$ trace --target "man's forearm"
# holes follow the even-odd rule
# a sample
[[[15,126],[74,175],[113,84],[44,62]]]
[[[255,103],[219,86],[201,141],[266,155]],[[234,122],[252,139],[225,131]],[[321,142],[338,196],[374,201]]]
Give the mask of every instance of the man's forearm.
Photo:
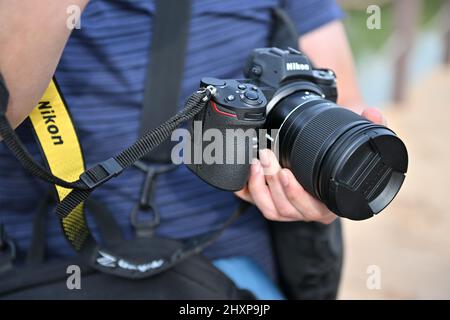
[[[9,120],[14,127],[21,123],[32,110],[44,92],[55,70],[67,40],[71,32],[67,25],[68,14],[66,9],[71,5],[78,5],[82,10],[89,0],[19,0],[0,0],[0,71],[6,83],[10,93],[7,116]]]
[[[331,69],[336,73],[338,90],[339,96],[338,103],[360,114],[365,106],[357,83],[353,58],[352,54],[342,22],[338,21],[334,21],[320,28],[302,36],[299,40],[300,47],[305,54],[312,60],[316,67],[322,67]]]

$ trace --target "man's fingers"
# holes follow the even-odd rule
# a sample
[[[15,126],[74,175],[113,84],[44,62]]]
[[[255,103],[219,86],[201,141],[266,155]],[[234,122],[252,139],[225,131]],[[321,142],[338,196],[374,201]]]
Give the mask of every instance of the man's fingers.
[[[246,185],[243,189],[235,192],[235,195],[244,200],[251,203],[254,203],[254,199],[252,197],[250,192],[248,188],[248,185]]]
[[[324,218],[320,221],[318,222],[325,224],[330,224],[334,221],[336,220],[337,216],[333,214],[329,215],[329,216]]]
[[[326,206],[305,191],[289,169],[281,169],[275,154],[269,150],[260,150],[260,161],[256,161],[251,167],[251,172],[247,187],[235,194],[245,200],[255,203],[267,219],[279,221],[317,221],[328,224],[332,222],[336,217]]]
[[[288,218],[295,218],[299,219],[302,218],[301,214],[291,205],[285,195],[284,190],[279,179],[277,174],[280,170],[280,167],[278,161],[273,153],[267,150],[261,150],[260,155],[261,162],[264,172],[265,176],[265,180],[267,181],[274,205],[279,216],[282,216]]]
[[[259,150],[259,154],[260,162],[263,168],[265,176],[269,176],[274,175],[280,170],[280,166],[278,162],[278,160],[275,155],[271,150],[267,149]]]
[[[387,121],[379,110],[375,108],[368,108],[364,110],[361,115],[367,119],[377,124],[386,125],[387,125]]]
[[[248,183],[248,188],[252,196],[253,200],[255,204],[260,210],[266,218],[270,220],[287,221],[292,221],[292,219],[283,218],[278,215],[277,210],[274,204],[271,193],[269,188],[266,184],[265,178],[261,164],[257,160],[251,167],[251,172],[250,177]]]
[[[297,210],[303,214],[306,221],[314,221],[327,222],[331,220],[330,222],[336,218],[336,215],[331,212],[326,206],[307,192],[298,182],[290,170],[286,169],[282,169],[279,174],[284,190],[286,196],[289,201]]]
[[[276,209],[274,206],[270,192],[265,182],[264,175],[260,164],[257,160],[251,167],[251,172],[248,183],[248,188],[252,196],[254,202],[263,213],[268,219],[274,219],[276,215]]]

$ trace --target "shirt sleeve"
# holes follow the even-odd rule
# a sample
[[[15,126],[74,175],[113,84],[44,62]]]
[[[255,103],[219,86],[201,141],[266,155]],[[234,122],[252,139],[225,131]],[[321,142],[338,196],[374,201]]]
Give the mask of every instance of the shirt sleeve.
[[[302,35],[320,27],[332,21],[341,19],[345,16],[342,10],[335,0],[285,0],[283,6],[287,13],[293,21],[300,35]]]

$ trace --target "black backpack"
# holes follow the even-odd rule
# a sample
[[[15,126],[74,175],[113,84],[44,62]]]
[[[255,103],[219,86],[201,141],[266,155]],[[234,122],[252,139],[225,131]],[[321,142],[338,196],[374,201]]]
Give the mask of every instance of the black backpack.
[[[45,261],[45,227],[52,198],[48,196],[40,203],[33,219],[32,244],[29,249],[24,265],[15,267],[5,272],[0,272],[0,299],[7,299],[134,299],[212,299],[216,300],[241,299],[255,299],[249,291],[238,289],[230,279],[218,269],[213,266],[211,262],[200,254],[195,254],[163,272],[141,279],[131,279],[108,274],[95,269],[80,255],[68,259],[52,261]],[[137,238],[127,242],[122,238],[120,229],[105,206],[90,198],[85,204],[93,214],[101,236],[106,246],[116,246],[118,253],[124,252],[128,257],[142,258],[150,253],[156,256],[163,256],[168,252],[172,252],[182,247],[182,242],[173,240],[156,238]],[[71,278],[71,271],[74,276],[79,276],[79,288]]]

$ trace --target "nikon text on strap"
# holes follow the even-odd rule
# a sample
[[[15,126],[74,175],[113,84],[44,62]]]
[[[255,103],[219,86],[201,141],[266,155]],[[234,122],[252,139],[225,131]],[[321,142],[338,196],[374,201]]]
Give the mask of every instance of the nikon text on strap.
[[[189,97],[183,110],[158,127],[148,133],[116,156],[109,159],[85,171],[79,143],[67,107],[53,79],[47,90],[30,117],[37,136],[47,160],[50,172],[43,168],[33,160],[22,144],[6,118],[6,112],[8,100],[8,92],[5,84],[0,80],[0,133],[6,145],[26,169],[36,176],[57,186],[58,197],[61,201],[56,210],[66,237],[75,249],[88,259],[89,263],[98,270],[127,278],[144,278],[158,273],[171,267],[190,256],[201,251],[221,235],[223,230],[237,218],[244,209],[249,205],[242,203],[235,213],[220,226],[213,231],[185,240],[183,246],[163,257],[151,258],[150,260],[129,258],[115,254],[113,249],[100,247],[92,236],[86,223],[83,210],[83,203],[95,188],[117,175],[149,152],[170,135],[173,130],[183,122],[191,118],[205,107],[211,96],[212,88],[204,89],[193,94]],[[60,150],[73,153],[66,154]],[[79,179],[75,178],[81,173]]]

